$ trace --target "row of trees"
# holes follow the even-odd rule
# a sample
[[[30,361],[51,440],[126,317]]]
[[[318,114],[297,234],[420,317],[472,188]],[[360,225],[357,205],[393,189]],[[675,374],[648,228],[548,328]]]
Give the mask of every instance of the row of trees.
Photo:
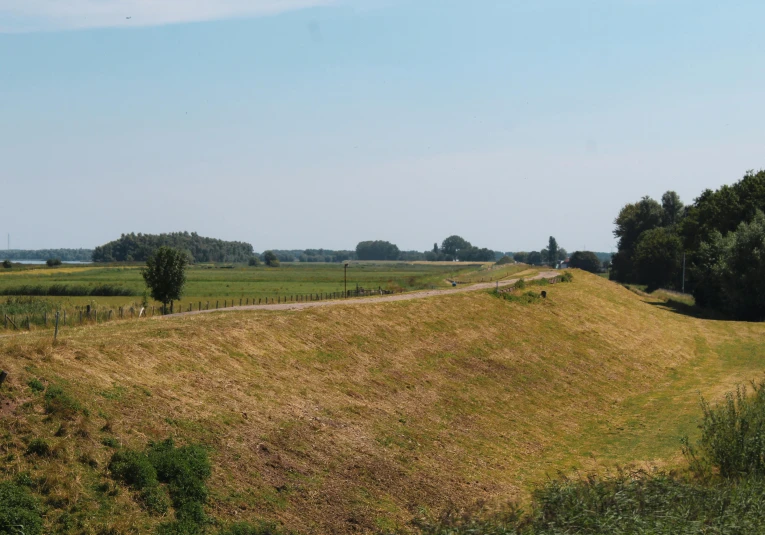
[[[495,261],[497,258],[495,251],[485,248],[478,248],[460,236],[456,235],[452,235],[444,239],[440,247],[436,242],[434,245],[432,251],[425,253],[425,260],[430,261],[459,261],[482,262]]]
[[[619,281],[645,284],[652,288],[682,289],[684,257],[687,265],[685,283],[699,305],[714,308],[737,318],[751,320],[765,320],[765,199],[765,171],[747,173],[740,182],[714,190],[706,190],[689,206],[684,206],[676,192],[669,191],[663,195],[660,203],[649,197],[623,207],[615,221],[614,233],[618,240],[618,251],[613,259],[612,278]]]
[[[558,263],[568,258],[568,252],[563,248],[559,247],[557,241],[554,237],[550,236],[548,242],[548,246],[540,251],[522,252],[517,252],[513,254],[513,258],[517,262],[533,265],[549,265],[554,266]]]
[[[250,243],[226,241],[212,238],[202,237],[195,233],[179,232],[155,235],[147,234],[122,234],[119,239],[98,247],[92,253],[93,262],[145,261],[157,250],[161,247],[169,247],[186,252],[192,262],[247,262],[253,255],[253,247]]]
[[[45,260],[55,258],[65,262],[90,262],[94,251],[90,249],[42,249],[40,250],[9,250],[3,251],[3,257],[8,260],[12,261],[17,260]]]

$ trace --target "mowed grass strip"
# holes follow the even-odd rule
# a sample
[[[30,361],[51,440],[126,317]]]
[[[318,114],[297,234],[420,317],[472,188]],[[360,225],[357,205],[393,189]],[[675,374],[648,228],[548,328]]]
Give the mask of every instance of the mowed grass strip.
[[[434,511],[450,506],[524,499],[532,485],[562,469],[583,468],[596,470],[637,460],[672,465],[679,447],[666,441],[667,429],[693,433],[699,392],[713,399],[736,383],[760,376],[764,325],[707,321],[678,314],[660,301],[642,297],[604,279],[574,270],[574,282],[544,287],[549,298],[528,304],[511,303],[481,291],[406,302],[346,305],[289,312],[231,312],[74,329],[56,345],[26,337],[0,340],[0,366],[10,372],[8,384],[16,409],[0,418],[8,453],[25,447],[24,438],[56,435],[58,424],[36,409],[27,381],[62,384],[90,415],[71,424],[84,428],[50,440],[66,463],[16,456],[3,473],[29,472],[36,478],[55,470],[51,491],[67,504],[85,508],[104,499],[93,488],[103,476],[97,467],[75,460],[86,453],[96,466],[104,466],[111,453],[104,438],[135,448],[172,436],[180,443],[201,443],[209,447],[212,466],[210,513],[223,520],[267,518],[309,534],[365,532],[405,525],[421,506]],[[146,532],[155,522],[128,496],[120,495],[89,517],[93,528],[108,515],[115,530]]]

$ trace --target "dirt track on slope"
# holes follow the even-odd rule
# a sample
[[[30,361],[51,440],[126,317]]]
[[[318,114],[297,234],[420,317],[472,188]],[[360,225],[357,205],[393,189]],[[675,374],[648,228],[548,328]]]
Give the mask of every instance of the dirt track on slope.
[[[495,288],[496,286],[503,287],[514,284],[521,278],[514,278],[482,283],[478,283],[467,286],[445,289],[427,290],[375,297],[329,300],[309,302],[237,306],[225,308],[186,312],[167,315],[160,317],[177,317],[218,312],[256,310],[270,310],[274,311],[297,310],[311,308],[344,305],[363,305],[379,303],[420,299]],[[556,271],[544,271],[536,275],[524,279],[529,280],[550,279],[558,276],[562,273]]]

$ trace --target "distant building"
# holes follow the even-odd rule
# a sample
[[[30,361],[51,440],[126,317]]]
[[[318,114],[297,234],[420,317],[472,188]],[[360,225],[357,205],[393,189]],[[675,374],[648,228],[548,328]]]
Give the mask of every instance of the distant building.
[[[566,259],[558,263],[558,266],[557,264],[556,269],[567,269],[569,266],[570,262],[570,258],[566,258]]]

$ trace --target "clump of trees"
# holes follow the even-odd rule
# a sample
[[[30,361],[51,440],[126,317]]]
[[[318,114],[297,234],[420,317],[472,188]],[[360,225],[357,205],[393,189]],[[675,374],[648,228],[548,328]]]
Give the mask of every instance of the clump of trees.
[[[161,247],[171,247],[185,252],[192,262],[239,262],[246,263],[253,254],[253,247],[250,243],[226,241],[210,238],[202,237],[195,233],[179,232],[155,235],[145,234],[123,234],[119,239],[98,247],[92,252],[92,261],[97,262],[133,261],[138,262],[146,261]]]
[[[443,240],[441,246],[434,244],[433,250],[426,253],[426,260],[431,261],[459,261],[484,262],[495,261],[497,257],[495,252],[487,248],[478,248],[460,236],[456,235],[452,235]]]
[[[384,261],[399,260],[400,256],[400,251],[398,247],[390,242],[381,240],[365,241],[359,243],[356,247],[356,258],[359,260],[377,260]]]
[[[612,259],[612,278],[616,280],[648,285],[650,289],[665,287],[678,290],[681,283],[681,273],[683,246],[681,238],[681,226],[686,210],[675,191],[668,191],[662,197],[661,203],[647,196],[635,203],[624,206],[615,221],[616,227],[614,233],[618,240],[618,251]]]
[[[513,257],[516,262],[538,266],[545,265],[555,266],[559,262],[565,260],[568,256],[566,249],[560,247],[554,237],[550,236],[548,240],[548,246],[540,251],[522,252],[514,252]]]
[[[61,259],[57,258],[48,258],[46,261],[47,266],[50,267],[55,267],[63,265]]]
[[[273,267],[280,267],[280,260],[274,252],[269,250],[264,252],[262,256],[262,259],[266,266]]]
[[[601,271],[602,263],[596,254],[591,251],[575,251],[570,258],[569,267],[576,268],[593,273],[597,273]]]
[[[686,260],[686,287],[695,297],[697,304],[718,310],[738,319],[751,320],[765,320],[765,194],[765,170],[756,173],[750,171],[737,183],[714,190],[706,190],[689,206],[684,206],[676,192],[669,191],[662,196],[661,203],[649,197],[623,207],[616,219],[614,233],[618,240],[618,252],[613,256],[611,278],[623,282],[645,284],[651,289],[662,287],[680,290],[683,282],[683,256]]]

